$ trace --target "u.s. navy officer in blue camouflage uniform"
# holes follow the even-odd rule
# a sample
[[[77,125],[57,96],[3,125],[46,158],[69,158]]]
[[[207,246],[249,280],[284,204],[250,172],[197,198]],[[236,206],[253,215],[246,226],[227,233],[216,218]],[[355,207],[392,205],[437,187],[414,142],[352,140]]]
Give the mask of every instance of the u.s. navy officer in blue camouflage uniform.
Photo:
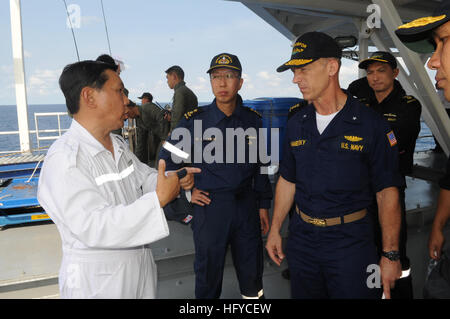
[[[195,188],[192,194],[194,209],[192,225],[195,248],[195,257],[194,268],[196,276],[195,298],[220,298],[224,266],[227,247],[230,246],[242,296],[246,298],[263,298],[262,276],[263,272],[263,249],[261,233],[267,233],[269,225],[268,210],[271,204],[272,190],[268,176],[261,173],[261,163],[250,159],[253,154],[249,154],[252,145],[258,145],[258,137],[250,134],[244,137],[245,149],[245,158],[241,157],[239,162],[238,141],[227,136],[226,129],[240,129],[245,130],[253,128],[257,131],[263,125],[260,116],[254,111],[242,105],[242,100],[238,93],[243,83],[241,64],[235,55],[224,53],[214,57],[208,70],[215,99],[210,105],[198,108],[186,114],[167,141],[176,145],[178,141],[177,133],[182,127],[189,130],[192,148],[190,165],[201,168],[203,172],[195,178]],[[175,164],[170,153],[163,149],[160,157],[166,160],[168,170],[179,168],[183,164]],[[213,161],[205,157],[213,144],[217,142]],[[213,135],[205,136],[212,129],[217,131]],[[200,145],[197,149],[195,144]]]
[[[325,33],[311,32],[301,36],[296,40],[290,60],[278,68],[279,72],[291,69],[294,74],[293,82],[297,84],[305,99],[312,103],[299,111],[288,121],[284,147],[284,155],[280,167],[280,177],[277,183],[272,223],[266,246],[270,257],[279,265],[284,258],[280,228],[295,199],[296,213],[290,221],[289,236],[286,249],[291,278],[292,298],[381,298],[381,289],[377,288],[376,268],[379,263],[381,271],[381,281],[386,298],[390,298],[389,289],[401,273],[398,251],[398,241],[400,226],[400,207],[397,187],[401,184],[398,168],[398,153],[395,137],[388,124],[383,118],[340,89],[339,74],[341,50],[335,41]],[[375,191],[379,207],[379,214],[383,237],[384,256],[378,259],[373,236],[372,221],[366,209],[371,203]]]

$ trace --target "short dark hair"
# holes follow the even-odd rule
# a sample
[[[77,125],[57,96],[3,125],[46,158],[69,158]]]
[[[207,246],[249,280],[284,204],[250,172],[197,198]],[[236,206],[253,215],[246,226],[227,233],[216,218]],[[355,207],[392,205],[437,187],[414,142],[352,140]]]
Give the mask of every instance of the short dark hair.
[[[59,85],[65,97],[68,111],[71,115],[75,114],[79,111],[81,90],[85,87],[89,87],[97,89],[102,89],[104,84],[108,80],[108,76],[104,73],[107,69],[111,70],[115,72],[114,68],[111,64],[97,61],[86,60],[67,65],[64,69],[59,79]]]
[[[179,66],[175,65],[169,68],[165,71],[167,74],[174,73],[178,76],[177,77],[181,79],[182,80],[184,80],[184,72],[182,68]]]
[[[114,59],[110,55],[106,54],[101,54],[103,55],[98,56],[96,60],[97,61],[98,61],[110,64],[114,66],[115,68],[114,72],[115,71],[117,71],[118,67],[119,67]]]

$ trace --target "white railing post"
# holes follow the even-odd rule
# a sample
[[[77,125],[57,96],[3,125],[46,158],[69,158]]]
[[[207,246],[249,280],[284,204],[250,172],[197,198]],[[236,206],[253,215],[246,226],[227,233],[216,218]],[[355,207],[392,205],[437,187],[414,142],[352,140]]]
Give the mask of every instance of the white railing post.
[[[21,152],[31,152],[28,121],[27,114],[27,100],[25,74],[24,62],[22,30],[21,15],[20,0],[10,0],[11,29],[12,39],[12,46],[15,82],[16,99],[17,109],[18,124],[19,130]]]

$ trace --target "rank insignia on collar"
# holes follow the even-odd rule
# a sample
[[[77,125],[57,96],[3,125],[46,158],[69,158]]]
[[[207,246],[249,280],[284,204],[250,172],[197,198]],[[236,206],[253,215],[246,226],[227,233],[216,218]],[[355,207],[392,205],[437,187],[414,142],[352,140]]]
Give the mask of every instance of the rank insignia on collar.
[[[405,99],[407,104],[413,102],[417,101],[414,97],[409,95],[406,95],[402,98]]]
[[[189,118],[190,118],[194,115],[201,112],[201,109],[199,108],[195,108],[197,109],[194,109],[191,111],[185,113],[184,116],[187,119],[185,120],[189,120]]]

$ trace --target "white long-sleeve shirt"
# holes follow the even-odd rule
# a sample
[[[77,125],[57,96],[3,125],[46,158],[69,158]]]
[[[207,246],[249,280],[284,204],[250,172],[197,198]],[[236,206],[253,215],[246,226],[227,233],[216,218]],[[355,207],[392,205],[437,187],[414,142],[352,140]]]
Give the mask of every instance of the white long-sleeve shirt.
[[[74,119],[70,129],[51,146],[47,154],[40,174],[37,199],[56,225],[61,236],[63,252],[63,261],[81,252],[91,250],[99,250],[103,253],[116,254],[119,263],[121,256],[121,250],[135,249],[140,252],[146,245],[169,235],[168,225],[156,194],[157,171],[140,162],[127,146],[121,137],[112,134],[114,156],[82,126]],[[62,262],[60,276],[64,275],[68,262]],[[100,261],[98,257],[94,263]],[[123,297],[119,292],[118,296]]]

